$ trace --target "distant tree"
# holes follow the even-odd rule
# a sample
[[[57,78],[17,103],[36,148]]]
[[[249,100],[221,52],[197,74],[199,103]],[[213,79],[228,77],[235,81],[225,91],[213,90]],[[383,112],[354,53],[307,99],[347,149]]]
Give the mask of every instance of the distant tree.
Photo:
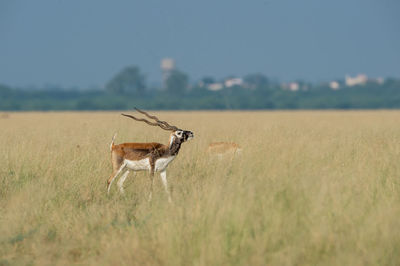
[[[255,74],[250,74],[244,77],[244,82],[246,87],[247,86],[252,89],[260,88],[269,86],[269,79],[265,76],[263,74],[257,73]]]
[[[208,77],[203,77],[201,80],[202,83],[207,86],[208,85],[215,83],[215,79],[213,77],[207,76]]]
[[[0,84],[0,96],[4,97],[8,96],[12,93],[12,89],[5,85]]]
[[[174,70],[169,76],[166,81],[166,88],[169,93],[177,95],[184,93],[188,87],[188,82],[189,80],[188,75],[180,71],[176,70]]]
[[[393,88],[400,89],[400,80],[392,78],[387,78],[381,86],[381,87],[388,88]]]
[[[106,88],[109,92],[118,93],[118,94],[125,93],[143,93],[146,87],[145,82],[145,77],[140,71],[139,67],[135,66],[128,66],[121,71],[113,78],[107,83]]]

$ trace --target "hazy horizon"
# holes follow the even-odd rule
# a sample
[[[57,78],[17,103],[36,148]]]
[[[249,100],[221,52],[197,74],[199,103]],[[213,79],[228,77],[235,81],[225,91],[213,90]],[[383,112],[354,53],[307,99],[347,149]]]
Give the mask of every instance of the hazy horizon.
[[[393,0],[340,0],[329,2],[314,0],[296,1],[292,0],[238,1],[223,0],[216,2],[208,0],[200,2],[177,0],[166,1],[154,0],[138,3],[125,0],[114,1],[96,0],[76,1],[58,0],[38,0],[33,2],[24,0],[2,0],[0,4],[0,83],[16,86],[55,84],[66,87],[73,86],[86,87],[103,85],[125,66],[137,64],[145,74],[150,85],[161,81],[160,60],[165,57],[175,58],[178,67],[194,80],[206,76],[212,76],[218,79],[231,75],[241,76],[252,73],[262,73],[269,77],[285,81],[299,79],[318,81],[342,78],[347,74],[353,75],[364,73],[372,77],[400,77],[400,36],[399,31],[400,19],[395,12],[400,9],[400,2]]]

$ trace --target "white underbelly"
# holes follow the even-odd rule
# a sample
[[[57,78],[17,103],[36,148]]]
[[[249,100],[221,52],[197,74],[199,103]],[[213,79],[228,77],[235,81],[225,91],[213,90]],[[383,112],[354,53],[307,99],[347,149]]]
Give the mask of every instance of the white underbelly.
[[[125,163],[126,163],[128,168],[135,171],[146,170],[150,170],[150,163],[149,158],[146,158],[141,160],[135,161],[125,159]]]
[[[165,170],[168,165],[175,157],[176,156],[169,156],[171,157],[164,158],[160,158],[156,161],[155,166],[155,171],[161,172],[161,171]]]

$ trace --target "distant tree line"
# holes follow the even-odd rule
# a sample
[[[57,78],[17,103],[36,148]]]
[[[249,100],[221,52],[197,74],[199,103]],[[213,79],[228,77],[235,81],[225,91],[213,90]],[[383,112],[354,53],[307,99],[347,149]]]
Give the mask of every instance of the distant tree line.
[[[131,94],[142,95],[146,94],[146,77],[140,71],[139,67],[135,66],[128,66],[122,70],[113,78],[106,84],[106,90],[111,93],[118,94]],[[179,95],[185,93],[189,85],[189,79],[188,75],[178,70],[173,70],[169,75],[166,81],[166,86],[165,91],[172,95]]]
[[[209,90],[207,86],[215,83],[215,79],[207,76],[195,84],[190,85],[188,75],[178,70],[172,71],[166,81],[164,90],[147,87],[146,78],[137,66],[129,66],[118,73],[106,84],[105,89],[88,90],[66,89],[51,89],[31,90],[14,88],[4,85],[0,85],[0,110],[7,111],[32,110],[127,110],[135,106],[147,109],[170,110],[205,110],[209,109],[220,110],[235,110],[239,109],[252,110],[267,109],[271,110],[286,109],[394,109],[400,108],[400,80],[394,79],[388,79],[382,83],[370,82],[362,85],[333,90],[328,85],[320,84],[315,85],[304,82],[298,82],[303,89],[296,91],[285,90],[279,83],[272,81],[262,74],[251,74],[244,77],[242,86],[225,87],[215,91]]]

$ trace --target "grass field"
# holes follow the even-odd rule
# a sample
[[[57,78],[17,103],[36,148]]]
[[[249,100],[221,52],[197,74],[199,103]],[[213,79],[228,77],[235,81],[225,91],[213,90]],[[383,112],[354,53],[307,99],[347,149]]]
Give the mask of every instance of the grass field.
[[[125,183],[125,195],[120,195],[114,182],[110,195],[106,195],[106,181],[111,172],[109,145],[113,132],[119,132],[115,143],[130,142],[168,142],[169,132],[121,117],[118,113],[11,113],[0,118],[0,265],[300,265],[400,265],[400,111],[324,112],[156,112],[160,117],[184,129],[193,130],[195,139],[184,144],[177,158],[167,169],[174,203],[170,205],[157,175],[152,202],[148,203],[149,179],[145,172],[131,175]],[[205,154],[207,144],[214,141],[232,141],[241,145],[243,150],[240,156],[218,160]]]

